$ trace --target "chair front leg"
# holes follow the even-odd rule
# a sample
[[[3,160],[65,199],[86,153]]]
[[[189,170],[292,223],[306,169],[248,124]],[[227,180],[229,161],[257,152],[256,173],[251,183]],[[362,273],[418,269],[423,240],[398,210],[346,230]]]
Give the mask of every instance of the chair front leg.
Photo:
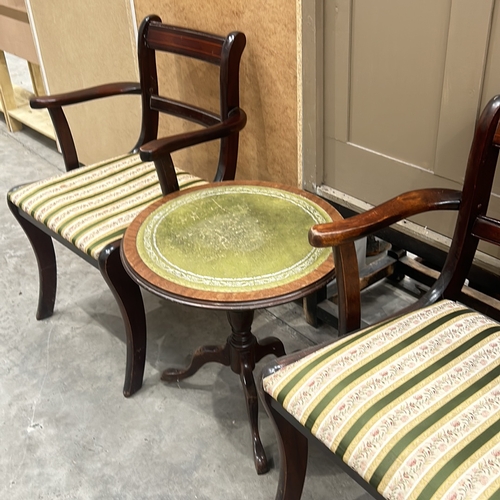
[[[110,244],[100,253],[98,263],[100,271],[118,303],[125,327],[127,343],[127,351],[126,372],[123,392],[125,397],[129,397],[142,387],[145,364],[146,350],[146,320],[143,300],[140,288],[127,274],[120,259],[120,241]]]
[[[45,319],[51,316],[54,310],[57,282],[57,270],[55,253],[52,238],[24,217],[19,212],[19,208],[8,200],[8,206],[16,219],[23,229],[30,242],[36,257],[39,273],[39,297],[36,318],[39,320]]]
[[[267,412],[273,422],[278,440],[280,459],[280,474],[278,488],[276,495],[276,500],[300,500],[304,485],[307,467],[308,455],[308,438],[297,430],[296,427],[275,408],[272,398],[267,394],[263,394],[263,398]]]

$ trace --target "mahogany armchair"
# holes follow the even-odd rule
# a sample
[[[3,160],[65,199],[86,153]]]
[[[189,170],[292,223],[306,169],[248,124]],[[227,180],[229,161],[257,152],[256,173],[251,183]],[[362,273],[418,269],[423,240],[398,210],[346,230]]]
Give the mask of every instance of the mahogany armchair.
[[[60,144],[67,172],[51,178],[13,188],[7,195],[9,207],[28,237],[37,259],[39,271],[39,297],[37,319],[45,319],[53,314],[56,290],[56,262],[52,238],[56,240],[99,269],[117,301],[125,325],[127,342],[126,372],[123,393],[129,397],[141,387],[144,373],[146,346],[146,321],[141,291],[125,272],[120,259],[120,243],[125,230],[138,213],[161,196],[175,190],[188,188],[206,181],[173,166],[171,152],[216,139],[220,141],[219,157],[212,162],[216,165],[213,181],[234,180],[237,163],[239,134],[246,124],[246,115],[239,105],[239,65],[246,41],[244,33],[234,31],[225,37],[163,24],[158,16],[152,15],[143,20],[138,33],[138,57],[140,83],[126,82],[109,84],[64,94],[32,98],[32,108],[47,108],[54,124]],[[65,106],[122,94],[140,94],[142,106],[142,123],[138,141],[128,154],[93,165],[80,166],[70,129],[63,110]],[[156,52],[166,52],[202,61],[219,67],[220,112],[216,113],[159,94],[156,61]],[[158,139],[159,113],[171,115],[203,126],[194,131]],[[201,86],[205,82],[193,82]]]
[[[353,241],[409,216],[431,210],[458,210],[457,223],[446,262],[438,279],[418,301],[400,315],[346,336],[335,342],[278,359],[264,369],[261,391],[276,429],[280,448],[280,481],[276,499],[300,499],[306,473],[308,439],[316,439],[323,443],[336,462],[375,498],[408,499],[496,498],[500,493],[500,324],[472,308],[462,305],[465,282],[480,239],[500,246],[500,221],[486,215],[500,146],[500,96],[496,96],[486,106],[477,124],[462,191],[427,189],[406,193],[364,213],[345,220],[313,227],[309,234],[311,245],[321,247],[332,246],[336,262],[342,328],[355,331],[359,324],[359,281],[353,270],[358,267],[349,247]]]

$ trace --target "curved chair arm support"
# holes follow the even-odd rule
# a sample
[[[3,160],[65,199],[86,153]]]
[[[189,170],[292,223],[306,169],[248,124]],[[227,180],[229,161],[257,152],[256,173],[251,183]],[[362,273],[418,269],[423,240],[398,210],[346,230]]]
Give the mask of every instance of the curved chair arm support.
[[[321,247],[334,246],[359,239],[406,218],[428,211],[445,210],[458,210],[461,200],[462,192],[448,189],[420,189],[405,193],[383,203],[365,212],[341,221],[316,225],[312,227],[309,233],[309,240],[312,246]]]
[[[101,85],[81,90],[66,93],[34,97],[30,99],[30,106],[34,109],[38,109],[47,108],[51,118],[59,142],[65,165],[67,171],[74,170],[80,166],[76,149],[70,127],[64,113],[63,106],[81,103],[88,101],[117,95],[136,94],[141,94],[141,88],[139,83],[131,82],[121,82]]]
[[[34,97],[30,99],[30,105],[33,109],[52,108],[75,104],[97,99],[118,95],[129,94],[141,94],[141,89],[140,84],[136,82],[120,82],[116,83],[110,83],[92,87],[85,89],[58,94]]]
[[[59,143],[65,166],[67,171],[71,171],[80,167],[78,156],[70,127],[62,107],[54,107],[48,109]]]
[[[228,136],[243,129],[247,120],[246,114],[241,108],[237,108],[232,111],[227,119],[218,124],[194,131],[176,135],[151,141],[145,144],[140,147],[140,156],[143,161],[154,161],[173,152],[181,149]]]

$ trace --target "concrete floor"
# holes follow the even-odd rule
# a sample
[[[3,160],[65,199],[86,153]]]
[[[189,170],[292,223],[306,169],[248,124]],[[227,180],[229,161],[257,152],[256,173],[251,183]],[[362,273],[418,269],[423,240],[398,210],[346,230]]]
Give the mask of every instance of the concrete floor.
[[[148,347],[144,387],[129,400],[121,395],[126,354],[123,328],[117,305],[98,271],[58,244],[59,283],[55,314],[43,322],[35,319],[38,289],[38,275],[34,255],[22,230],[3,202],[0,208],[0,253],[3,266],[0,276],[0,499],[173,499],[274,499],[278,480],[278,451],[273,429],[264,411],[260,412],[261,437],[272,466],[268,474],[258,477],[253,466],[249,426],[239,378],[226,367],[210,363],[188,380],[175,384],[160,382],[161,371],[168,366],[183,365],[197,346],[225,342],[229,328],[224,313],[188,308],[164,301],[145,293],[148,327]],[[0,113],[0,184],[3,197],[10,187],[63,171],[63,162],[53,142],[26,129],[14,134],[9,133]],[[299,306],[289,305],[257,312],[253,330],[259,339],[274,334],[282,339],[288,352],[335,337],[335,330],[327,326],[315,329],[305,324]],[[368,495],[334,465],[320,446],[312,446],[303,499],[369,499]],[[396,298],[408,300],[404,293],[385,284],[371,292],[372,312],[378,313]]]

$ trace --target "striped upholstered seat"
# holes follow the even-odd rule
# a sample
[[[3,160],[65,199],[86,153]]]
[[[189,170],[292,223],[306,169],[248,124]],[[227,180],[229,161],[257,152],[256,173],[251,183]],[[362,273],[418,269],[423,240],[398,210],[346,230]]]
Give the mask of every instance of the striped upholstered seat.
[[[141,161],[138,154],[130,154],[77,169],[54,177],[22,186],[9,192],[8,197],[11,202],[88,255],[96,260],[103,248],[109,243],[120,239],[128,226],[138,213],[162,195],[154,163]],[[188,173],[176,169],[180,190],[206,182]]]
[[[422,499],[497,498],[500,491],[500,324],[455,302],[442,301],[436,304],[374,327],[365,329],[316,351],[264,378],[264,389],[317,438],[369,483],[386,499]]]

